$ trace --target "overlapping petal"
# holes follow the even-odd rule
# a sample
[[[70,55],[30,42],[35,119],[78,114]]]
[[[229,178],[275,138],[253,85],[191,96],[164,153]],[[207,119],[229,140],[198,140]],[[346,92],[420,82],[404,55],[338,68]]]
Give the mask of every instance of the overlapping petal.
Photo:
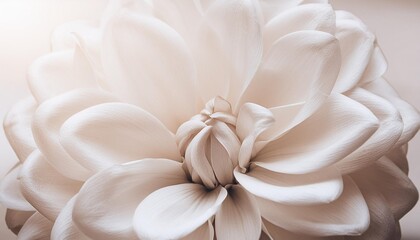
[[[35,212],[33,211],[24,211],[9,209],[7,209],[5,217],[5,221],[7,226],[11,231],[17,235],[23,226],[26,222]]]
[[[34,213],[26,222],[20,231],[18,235],[18,239],[21,240],[34,240],[32,239],[41,240],[50,240],[50,235],[53,224],[53,223],[42,215],[38,213]]]
[[[104,103],[86,109],[70,117],[62,126],[60,132],[60,141],[68,153],[85,167],[95,172],[105,169],[115,164],[119,164],[138,159],[158,157],[171,159],[180,161],[181,157],[176,144],[175,137],[161,122],[152,115],[140,108],[133,105],[122,103]]]
[[[0,184],[0,202],[4,207],[17,210],[24,211],[32,211],[34,210],[30,203],[24,197],[20,188],[19,176],[21,172],[22,166],[23,165],[17,164],[5,175]]]

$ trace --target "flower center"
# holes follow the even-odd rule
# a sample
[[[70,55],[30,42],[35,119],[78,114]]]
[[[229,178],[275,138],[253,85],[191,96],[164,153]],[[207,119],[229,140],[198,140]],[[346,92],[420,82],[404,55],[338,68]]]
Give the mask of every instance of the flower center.
[[[184,168],[189,175],[192,181],[204,185],[211,190],[220,184],[224,186],[235,183],[233,172],[234,168],[238,165],[238,156],[241,144],[236,132],[236,117],[232,112],[231,104],[219,96],[210,100],[202,111],[180,126],[176,134],[177,142],[181,153],[184,158]]]

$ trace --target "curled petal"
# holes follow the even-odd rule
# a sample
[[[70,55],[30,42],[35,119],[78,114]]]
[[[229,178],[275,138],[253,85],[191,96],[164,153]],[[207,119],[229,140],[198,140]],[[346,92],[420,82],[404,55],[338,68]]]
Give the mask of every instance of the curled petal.
[[[339,94],[333,94],[319,110],[309,118],[280,138],[270,143],[262,150],[258,153],[253,162],[257,165],[272,171],[277,172],[293,174],[300,174],[318,170],[341,160],[361,146],[378,128],[378,119],[365,107],[359,103],[349,98]]]
[[[63,207],[65,206],[68,200],[78,192],[82,184],[82,182],[70,179],[62,175],[58,172],[47,162],[42,154],[38,151],[34,151],[24,163],[20,176],[21,190],[26,199],[43,215],[53,222]]]
[[[73,214],[73,220],[78,228],[87,236],[96,239],[100,238],[105,240],[120,239],[137,239],[133,229],[132,219],[136,208],[148,195],[158,189],[168,186],[188,182],[180,163],[172,160],[160,159],[143,159],[145,160],[134,161],[120,165],[116,165],[100,172],[89,179],[83,186],[78,194],[74,207]]]
[[[35,212],[33,211],[22,211],[10,209],[7,209],[6,213],[5,220],[7,226],[11,231],[17,235],[25,223]]]
[[[237,180],[247,191],[259,197],[276,202],[293,205],[310,205],[331,202],[335,200],[341,195],[343,188],[343,183],[340,173],[334,168],[321,169],[320,171],[307,174],[300,174],[296,175],[277,173],[258,167],[251,167],[251,170],[245,174],[240,172],[236,168],[234,173]]]
[[[18,179],[21,172],[22,166],[21,164],[17,164],[7,173],[0,183],[0,202],[4,207],[17,210],[24,211],[33,211],[34,209],[30,203],[24,197],[20,188],[20,180]]]
[[[133,105],[122,103],[104,103],[86,109],[70,117],[62,126],[60,132],[60,141],[68,153],[85,167],[95,172],[102,170],[116,164],[119,164],[134,160],[157,157],[177,160],[181,159],[176,143],[174,135],[156,118],[144,110]]]
[[[91,175],[90,171],[81,165],[66,152],[60,142],[59,136],[59,132],[62,125],[69,117],[82,110],[91,106],[107,102],[113,102],[118,101],[111,95],[101,91],[89,90],[76,90],[64,94],[47,101],[40,105],[35,114],[33,122],[32,129],[36,144],[40,150],[46,157],[48,162],[63,175],[70,178],[78,180],[84,180]]]
[[[364,199],[357,186],[350,177],[344,177],[344,190],[340,198],[333,202],[327,204],[308,206],[296,206],[280,204],[267,200],[261,198],[257,198],[262,217],[275,225],[292,232],[314,236],[361,235],[369,226],[370,221],[368,208]]]
[[[253,196],[248,194],[240,185],[233,185],[228,191],[228,195],[217,213],[215,217],[216,235],[217,239],[248,240],[258,239],[261,233],[261,218],[258,206]]]
[[[198,228],[214,215],[217,211],[226,197],[228,192],[224,188],[220,186],[209,192],[203,185],[188,183],[165,187],[155,191],[143,200],[136,210],[134,217],[134,228],[139,238],[144,239],[177,239],[188,235]]]
[[[37,212],[36,212],[28,219],[20,231],[18,235],[18,239],[21,240],[34,240],[32,239],[41,240],[50,240],[50,236],[51,230],[53,226],[53,222],[52,222],[39,213]]]
[[[4,130],[7,138],[18,158],[22,162],[29,156],[36,147],[32,134],[31,126],[33,117],[37,104],[35,100],[31,96],[15,104],[5,117],[3,123]]]

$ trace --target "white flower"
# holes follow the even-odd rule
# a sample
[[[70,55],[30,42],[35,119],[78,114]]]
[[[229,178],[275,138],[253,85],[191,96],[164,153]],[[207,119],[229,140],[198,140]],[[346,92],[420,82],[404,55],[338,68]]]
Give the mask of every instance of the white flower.
[[[23,239],[212,239],[320,239],[332,236],[338,239],[359,235],[357,239],[400,239],[399,219],[413,207],[418,197],[417,191],[407,176],[406,146],[420,127],[420,113],[400,98],[382,77],[386,69],[386,62],[373,36],[358,18],[346,12],[335,12],[325,1],[259,1],[253,0],[169,1],[112,0],[100,24],[77,22],[62,26],[53,34],[53,52],[35,61],[29,72],[28,79],[33,96],[17,104],[5,119],[5,132],[21,162],[8,174],[1,187],[1,201],[8,209],[8,224]]]

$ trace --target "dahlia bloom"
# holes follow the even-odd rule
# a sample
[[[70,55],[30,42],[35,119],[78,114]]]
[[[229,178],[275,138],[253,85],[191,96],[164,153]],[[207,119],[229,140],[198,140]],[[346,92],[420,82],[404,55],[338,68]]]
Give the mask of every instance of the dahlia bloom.
[[[52,36],[52,52],[33,63],[28,74],[29,85],[33,95],[14,106],[4,121],[5,132],[20,161],[2,181],[0,201],[8,208],[7,223],[20,239],[311,239],[400,239],[399,221],[417,202],[418,192],[407,176],[407,143],[420,128],[420,116],[417,110],[401,99],[383,77],[387,64],[374,36],[361,21],[348,12],[334,11],[326,1],[217,0],[213,1],[112,0],[99,23],[76,22],[63,25]]]

